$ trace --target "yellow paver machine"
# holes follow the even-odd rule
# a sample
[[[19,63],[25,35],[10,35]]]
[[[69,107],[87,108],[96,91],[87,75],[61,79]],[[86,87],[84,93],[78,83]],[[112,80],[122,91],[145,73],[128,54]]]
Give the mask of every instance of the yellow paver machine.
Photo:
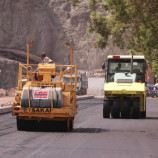
[[[105,63],[106,62],[102,63],[102,68],[105,69],[106,67],[106,76],[104,86],[104,93],[103,114],[103,118],[110,118],[110,114],[113,118],[135,118],[146,117],[146,100],[145,85],[145,81],[146,63],[144,57],[145,56],[129,55],[121,55],[117,56],[109,55],[107,58],[107,67]]]
[[[35,122],[46,121],[54,122],[57,124],[62,122],[62,129],[69,131],[73,128],[74,117],[77,112],[76,94],[77,78],[77,69],[76,65],[69,65],[57,65],[54,63],[39,63],[38,65],[34,64],[29,64],[29,46],[34,42],[27,42],[27,64],[19,64],[19,68],[18,89],[15,93],[15,100],[12,107],[12,115],[17,117],[17,130],[25,130],[28,125],[32,126],[31,125],[32,121]],[[68,77],[70,82],[69,85],[63,81],[63,77]],[[75,80],[75,84],[72,84],[72,80]]]

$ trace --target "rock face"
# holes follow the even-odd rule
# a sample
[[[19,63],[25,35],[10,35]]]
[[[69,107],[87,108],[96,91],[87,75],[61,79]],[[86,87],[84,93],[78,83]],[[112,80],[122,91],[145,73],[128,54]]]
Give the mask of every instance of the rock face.
[[[6,96],[6,90],[2,89],[0,89],[0,97],[2,97]]]
[[[11,88],[12,87],[16,87],[18,83],[18,68],[19,62],[13,60],[9,60],[5,58],[0,58],[0,88],[7,89]]]
[[[86,5],[87,0],[82,1],[79,8],[73,8],[70,3],[69,3],[64,0],[14,0],[15,1],[7,0],[1,0],[0,3],[0,48],[11,49],[15,49],[23,51],[26,51],[26,42],[32,40],[36,43],[30,48],[31,53],[39,56],[41,52],[45,51],[48,55],[52,59],[57,62],[68,64],[69,62],[69,48],[65,46],[64,42],[70,42],[73,46],[73,64],[77,64],[78,68],[88,70],[99,69],[101,66],[101,62],[105,59],[107,54],[125,54],[110,43],[108,47],[104,50],[101,50],[95,47],[95,34],[88,34],[87,29],[87,23],[90,19],[89,18],[89,11]]]

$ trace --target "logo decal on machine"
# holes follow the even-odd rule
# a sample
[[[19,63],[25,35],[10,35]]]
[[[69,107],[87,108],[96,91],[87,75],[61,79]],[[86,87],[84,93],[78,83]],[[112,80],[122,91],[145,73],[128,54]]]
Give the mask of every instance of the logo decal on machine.
[[[37,113],[50,113],[51,112],[51,108],[32,108],[32,112]]]
[[[48,90],[34,90],[33,93],[33,99],[48,99]]]

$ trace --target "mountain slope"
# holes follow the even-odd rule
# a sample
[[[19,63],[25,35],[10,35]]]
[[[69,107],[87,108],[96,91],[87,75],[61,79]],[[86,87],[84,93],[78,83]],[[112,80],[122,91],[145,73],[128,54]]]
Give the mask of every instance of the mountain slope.
[[[73,46],[73,64],[77,64],[78,68],[82,69],[91,70],[100,68],[101,63],[105,58],[106,54],[120,54],[124,53],[115,47],[110,43],[106,50],[101,50],[96,48],[95,39],[95,34],[88,34],[87,29],[87,23],[90,19],[89,18],[89,11],[86,5],[87,0],[84,0],[78,8],[73,8],[70,3],[69,3],[64,0],[22,0],[24,1],[16,0],[12,1],[8,0],[2,0],[0,3],[0,48],[11,49],[15,49],[19,50],[26,51],[26,42],[32,40],[36,43],[30,48],[31,53],[39,56],[43,51],[47,52],[48,56],[57,62],[68,64],[69,62],[69,48],[64,45],[65,42],[70,42]]]

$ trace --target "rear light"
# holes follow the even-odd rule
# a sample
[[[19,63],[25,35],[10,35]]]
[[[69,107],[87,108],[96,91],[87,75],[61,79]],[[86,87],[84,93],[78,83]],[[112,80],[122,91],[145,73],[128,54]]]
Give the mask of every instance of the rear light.
[[[120,59],[120,56],[113,56],[113,59]]]
[[[142,80],[138,80],[138,83],[142,83]]]

